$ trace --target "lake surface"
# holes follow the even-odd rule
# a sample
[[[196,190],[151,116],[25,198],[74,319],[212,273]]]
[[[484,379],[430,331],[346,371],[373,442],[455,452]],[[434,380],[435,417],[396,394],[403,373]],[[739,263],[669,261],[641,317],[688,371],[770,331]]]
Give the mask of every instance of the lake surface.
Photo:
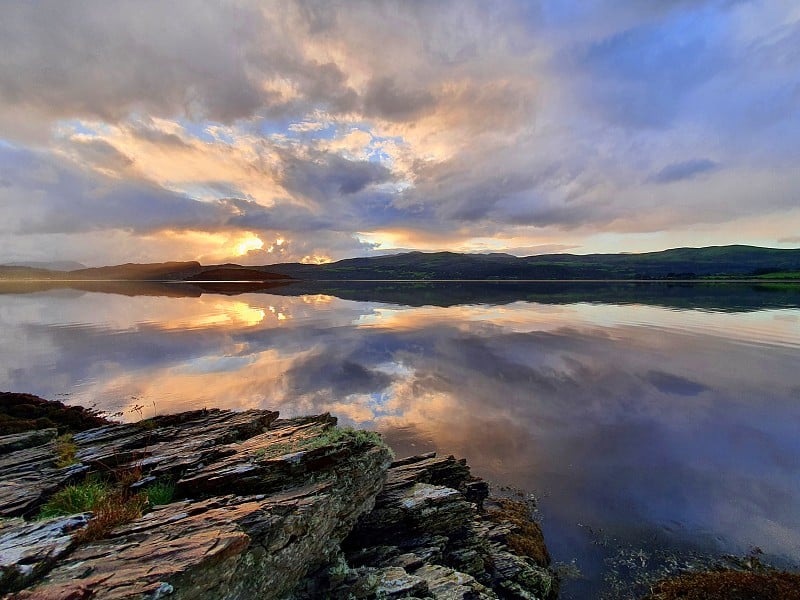
[[[625,284],[381,284],[299,284],[263,290],[233,285],[82,284],[85,289],[62,289],[53,284],[0,284],[0,390],[27,392],[120,414],[125,420],[202,407],[279,409],[284,416],[330,411],[344,424],[380,430],[399,456],[433,450],[466,457],[475,473],[495,483],[536,493],[547,542],[556,561],[575,564],[583,577],[566,582],[563,598],[593,598],[613,593],[613,579],[632,570],[657,568],[664,558],[657,550],[746,553],[756,545],[773,561],[800,561],[800,288],[794,286]]]

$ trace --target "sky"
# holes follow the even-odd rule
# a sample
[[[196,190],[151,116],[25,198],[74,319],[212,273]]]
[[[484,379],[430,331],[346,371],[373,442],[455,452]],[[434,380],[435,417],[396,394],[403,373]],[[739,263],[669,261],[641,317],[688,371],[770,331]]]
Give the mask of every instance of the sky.
[[[800,246],[800,5],[794,0],[698,0],[358,1],[84,1],[76,4],[53,0],[0,4],[0,262],[72,260],[91,265],[172,260],[266,264],[289,261],[317,262],[411,250],[530,254],[652,251],[673,247],[741,243],[784,248]]]

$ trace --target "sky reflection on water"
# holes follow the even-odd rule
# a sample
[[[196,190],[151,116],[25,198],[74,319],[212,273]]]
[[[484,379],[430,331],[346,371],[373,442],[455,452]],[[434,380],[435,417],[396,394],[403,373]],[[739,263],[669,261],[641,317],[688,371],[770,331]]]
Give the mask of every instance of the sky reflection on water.
[[[400,455],[435,449],[467,457],[475,472],[498,483],[532,490],[540,495],[546,533],[557,560],[575,559],[591,579],[600,569],[598,556],[580,522],[625,540],[652,534],[679,544],[713,545],[719,550],[741,552],[756,544],[769,553],[800,560],[800,375],[800,309],[776,308],[742,312],[676,309],[638,304],[550,304],[526,302],[417,307],[340,299],[325,295],[206,295],[181,298],[60,291],[0,295],[0,389],[31,392],[49,398],[61,398],[139,419],[132,407],[142,404],[144,416],[201,407],[276,408],[286,415],[331,411],[345,423],[380,429]]]

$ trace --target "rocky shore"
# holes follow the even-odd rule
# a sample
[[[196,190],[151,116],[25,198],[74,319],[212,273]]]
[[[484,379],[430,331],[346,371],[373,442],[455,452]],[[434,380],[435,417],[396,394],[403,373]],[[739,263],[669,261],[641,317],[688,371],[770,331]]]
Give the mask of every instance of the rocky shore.
[[[530,520],[525,504],[514,500],[489,498],[487,484],[471,475],[465,461],[431,454],[395,460],[376,434],[338,428],[330,415],[281,420],[276,412],[204,410],[144,420],[133,424],[108,424],[65,436],[53,428],[0,436],[0,593],[4,599],[77,600],[87,598],[129,599],[414,598],[463,599],[516,598],[555,599],[558,586],[538,524]],[[69,512],[91,501],[92,509]]]

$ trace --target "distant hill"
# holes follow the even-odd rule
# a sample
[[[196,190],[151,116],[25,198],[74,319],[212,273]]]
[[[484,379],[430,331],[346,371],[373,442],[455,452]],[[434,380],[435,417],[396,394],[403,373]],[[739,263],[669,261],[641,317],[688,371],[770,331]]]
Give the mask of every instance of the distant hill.
[[[244,268],[232,266],[217,268],[208,268],[194,275],[188,276],[183,280],[188,281],[253,281],[258,282],[280,280],[287,280],[287,276],[252,268]]]
[[[61,271],[12,266],[0,266],[0,279],[163,281],[240,281],[261,282],[291,279],[340,281],[371,280],[658,280],[714,278],[748,278],[774,275],[775,279],[793,279],[800,270],[800,249],[776,249],[736,245],[699,248],[680,248],[663,251],[637,254],[597,254],[587,255],[557,254],[521,257],[504,254],[461,254],[449,252],[426,253],[416,252],[385,256],[347,259],[322,265],[294,263],[245,267],[234,264],[204,266],[197,262],[174,262],[143,264],[131,263],[113,266]]]
[[[517,257],[506,254],[462,254],[447,252],[428,253],[416,252],[385,256],[348,259],[322,265],[291,263],[272,265],[268,267],[271,271],[300,279],[361,280],[437,280],[471,279],[482,280],[530,280],[687,279],[712,276],[731,277],[749,277],[771,272],[785,272],[800,271],[800,249],[787,250],[734,245],[700,248],[680,248],[663,251],[637,254],[593,254],[589,255],[555,254],[524,257]]]
[[[57,271],[69,271],[87,268],[84,264],[74,261],[54,261],[50,262],[44,261],[29,261],[27,262],[11,262],[0,265],[0,268],[5,266],[20,267],[24,267]]]
[[[188,262],[172,262],[143,264],[129,263],[120,265],[79,269],[66,273],[69,279],[100,280],[173,280],[184,279],[188,276],[196,274],[205,268],[197,261]]]
[[[244,267],[234,264],[204,266],[195,261],[181,262],[149,263],[145,264],[129,263],[120,265],[79,269],[68,271],[60,271],[10,266],[0,266],[0,279],[11,280],[58,280],[81,281],[261,281],[287,280],[293,277],[272,272],[264,267]]]
[[[45,269],[35,268],[24,266],[0,265],[0,280],[46,280],[63,278],[66,273],[59,271],[53,271]]]

